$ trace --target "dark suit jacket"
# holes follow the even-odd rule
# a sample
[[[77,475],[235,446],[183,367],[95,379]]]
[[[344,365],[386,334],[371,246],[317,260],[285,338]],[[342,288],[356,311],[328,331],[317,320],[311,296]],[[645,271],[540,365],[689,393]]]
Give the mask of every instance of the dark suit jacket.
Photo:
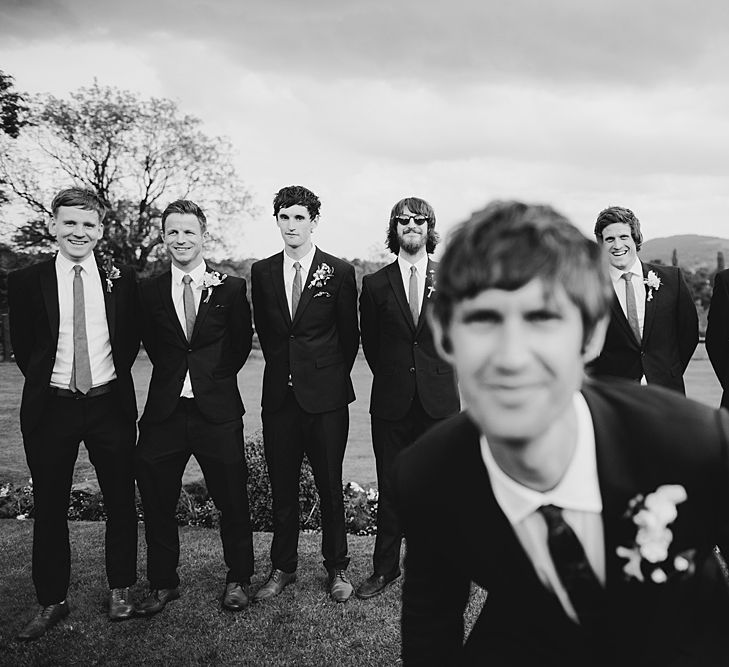
[[[724,270],[716,274],[709,312],[705,343],[707,352],[717,377],[724,391],[721,400],[721,407],[729,407],[729,270]]]
[[[426,309],[437,263],[428,260],[426,286],[417,327],[413,322],[397,260],[375,273],[363,278],[360,302],[360,319],[363,351],[374,376],[371,395],[370,414],[384,420],[398,420],[404,417],[411,405],[416,392],[426,413],[434,419],[443,418],[459,410],[460,404],[454,374],[450,365],[439,357],[435,349],[431,330],[426,318]]]
[[[283,280],[283,251],[256,263],[251,267],[252,297],[256,330],[266,362],[263,381],[262,406],[265,411],[274,411],[281,407],[285,399],[290,373],[295,397],[303,410],[310,413],[323,413],[345,406],[355,399],[350,373],[359,347],[359,332],[357,318],[357,293],[354,270],[351,264],[326,253],[317,248],[307,277],[293,322],[290,315]],[[312,274],[323,262],[333,268],[333,274],[323,287],[311,287]]]
[[[729,592],[712,550],[717,543],[724,552],[729,543],[729,415],[693,402],[665,389],[622,382],[609,383],[587,382],[583,390],[594,424],[605,541],[608,620],[599,636],[589,639],[578,625],[568,619],[556,597],[544,587],[494,496],[480,451],[478,430],[465,412],[437,425],[397,458],[395,472],[399,511],[407,542],[402,618],[404,664],[545,665],[725,665],[729,659]],[[632,546],[636,528],[624,514],[631,499],[665,484],[682,484],[688,499],[678,506],[678,517],[672,525],[674,550],[696,549],[694,576],[661,584],[626,581],[622,569],[625,561],[617,557],[616,546]],[[472,581],[488,591],[486,602],[464,648],[463,615]]]
[[[142,314],[142,337],[145,348],[153,365],[153,369],[146,406],[140,423],[163,421],[172,413],[178,402],[186,374],[189,369],[196,405],[207,420],[216,423],[235,420],[245,413],[237,383],[237,375],[250,353],[252,341],[252,328],[250,307],[246,295],[246,280],[229,275],[220,286],[214,287],[208,301],[209,290],[204,290],[201,296],[192,337],[189,344],[176,313],[171,296],[171,270],[160,275],[145,282],[140,286],[140,302]]]
[[[610,321],[603,350],[600,355],[589,367],[594,375],[616,376],[639,381],[644,374],[648,383],[661,385],[685,393],[683,374],[698,343],[698,320],[696,308],[679,268],[642,263],[644,278],[652,269],[661,280],[661,287],[653,292],[653,297],[650,301],[646,299],[642,342],[637,341],[616,296],[612,300]]]
[[[13,272],[8,276],[8,297],[10,312],[10,334],[17,364],[25,377],[20,414],[21,430],[27,434],[39,423],[50,392],[49,387],[57,349],[59,330],[58,286],[54,258]],[[118,266],[122,275],[112,281],[112,291],[106,289],[106,272],[99,268],[106,310],[106,315],[116,376],[115,393],[119,403],[132,420],[136,420],[137,411],[131,368],[139,349],[139,333],[136,312],[136,281],[133,269]]]

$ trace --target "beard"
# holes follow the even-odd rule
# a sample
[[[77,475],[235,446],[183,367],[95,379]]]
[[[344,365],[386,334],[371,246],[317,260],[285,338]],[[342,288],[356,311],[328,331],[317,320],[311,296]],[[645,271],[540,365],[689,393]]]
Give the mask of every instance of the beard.
[[[411,232],[407,233],[402,233],[398,235],[399,244],[401,249],[410,254],[414,254],[422,248],[424,247],[427,241],[427,233],[419,232]]]

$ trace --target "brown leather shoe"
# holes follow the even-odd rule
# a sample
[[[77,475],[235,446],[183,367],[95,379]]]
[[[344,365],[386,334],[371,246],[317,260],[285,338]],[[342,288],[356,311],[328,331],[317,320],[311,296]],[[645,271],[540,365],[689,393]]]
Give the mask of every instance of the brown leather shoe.
[[[353,586],[348,580],[345,570],[338,570],[334,569],[329,571],[329,578],[330,596],[335,602],[342,603],[346,602],[351,596],[353,592]]]
[[[144,616],[151,616],[163,610],[167,603],[180,598],[179,588],[172,589],[152,589],[148,597],[139,604],[136,608],[136,614]]]
[[[116,588],[110,590],[108,605],[108,616],[111,621],[116,621],[129,619],[133,616],[135,609],[130,596],[129,587],[124,588]]]
[[[222,607],[230,611],[242,611],[249,603],[249,598],[243,585],[237,582],[232,582],[227,584],[222,603]]]
[[[296,581],[296,572],[291,573],[287,573],[274,568],[271,572],[267,581],[257,592],[254,597],[254,601],[262,601],[280,594],[287,585]]]
[[[17,636],[17,639],[21,641],[31,641],[39,638],[60,621],[68,616],[70,612],[70,608],[65,599],[63,602],[46,606],[42,608],[38,614],[25,626]]]
[[[381,575],[374,573],[360,584],[356,591],[356,596],[360,599],[366,600],[374,597],[382,593],[386,588],[400,577],[400,571],[395,574],[390,576]]]

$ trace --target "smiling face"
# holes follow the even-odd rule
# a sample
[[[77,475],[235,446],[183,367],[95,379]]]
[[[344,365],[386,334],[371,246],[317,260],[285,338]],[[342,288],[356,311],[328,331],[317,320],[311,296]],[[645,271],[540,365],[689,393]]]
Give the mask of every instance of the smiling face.
[[[203,261],[202,254],[204,237],[199,220],[196,215],[187,213],[172,213],[165,219],[165,227],[163,235],[164,242],[172,262],[176,267],[185,272],[191,271]]]
[[[50,221],[48,228],[51,235],[55,236],[61,255],[73,262],[80,263],[91,255],[103,233],[103,227],[100,221],[98,213],[94,211],[72,206],[60,206]]]
[[[296,204],[286,208],[281,208],[276,216],[276,221],[285,244],[286,251],[290,256],[298,258],[302,257],[308,253],[312,246],[311,236],[318,223],[318,216],[312,219],[308,210],[305,206]]]
[[[397,218],[397,237],[400,248],[406,253],[410,255],[417,255],[421,249],[425,248],[428,230],[427,217],[420,214],[415,214],[405,205]]]
[[[637,250],[636,245],[631,233],[631,229],[629,225],[625,223],[613,223],[603,228],[601,236],[603,249],[607,255],[611,265],[617,269],[624,271],[630,268],[635,262],[637,255]]]
[[[448,344],[440,346],[440,352],[455,368],[469,413],[494,446],[527,446],[538,439],[567,414],[574,394],[581,386],[584,365],[583,348],[583,326],[579,309],[569,298],[561,284],[548,290],[540,279],[535,279],[522,287],[512,291],[489,289],[455,304],[447,335]],[[430,322],[434,327],[437,341],[442,341],[443,330],[434,317]]]

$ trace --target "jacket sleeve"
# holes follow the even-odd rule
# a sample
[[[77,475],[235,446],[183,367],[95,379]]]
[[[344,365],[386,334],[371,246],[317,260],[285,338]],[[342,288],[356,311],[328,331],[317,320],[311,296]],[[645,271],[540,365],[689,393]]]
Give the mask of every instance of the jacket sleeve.
[[[30,357],[36,343],[31,311],[24,296],[24,291],[21,278],[17,272],[13,272],[8,275],[8,298],[11,342],[16,362],[21,371],[25,376],[30,361]]]
[[[353,367],[359,347],[359,333],[357,309],[357,292],[354,267],[350,263],[343,262],[346,268],[344,277],[338,293],[336,316],[337,320],[337,325],[342,351],[349,370]]]
[[[262,270],[260,265],[254,264],[251,271],[251,297],[253,312],[253,319],[261,348],[265,356],[267,348],[269,327],[268,326],[267,309],[262,289],[262,278],[261,274]]]
[[[246,281],[241,278],[241,285],[234,299],[230,322],[233,347],[235,354],[235,363],[238,369],[242,367],[247,359],[251,351],[253,330],[251,312],[246,293]]]
[[[729,389],[729,294],[725,277],[721,272],[715,276],[713,291],[709,309],[706,336],[706,349],[715,373],[724,390]]]
[[[678,286],[679,290],[678,297],[677,319],[679,350],[679,355],[684,371],[688,365],[695,350],[698,344],[698,317],[695,305],[691,294],[680,269],[678,271]]]
[[[360,320],[362,347],[367,363],[374,374],[378,362],[379,342],[379,315],[369,287],[369,282],[366,275],[363,281],[359,304],[360,312]]]

